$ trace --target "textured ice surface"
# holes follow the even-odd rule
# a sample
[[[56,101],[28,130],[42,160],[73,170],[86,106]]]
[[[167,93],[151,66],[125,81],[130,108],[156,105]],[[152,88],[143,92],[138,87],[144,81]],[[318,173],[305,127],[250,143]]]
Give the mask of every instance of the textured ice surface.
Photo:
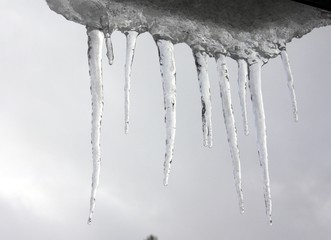
[[[192,49],[197,67],[202,107],[203,142],[207,147],[212,145],[211,101],[209,80],[207,68],[207,56],[215,57],[219,74],[219,81],[225,125],[232,158],[235,183],[239,199],[240,212],[244,212],[239,151],[235,123],[231,101],[230,84],[225,61],[225,57],[230,57],[238,61],[238,75],[239,93],[245,134],[248,135],[246,92],[249,84],[257,134],[257,144],[260,163],[263,170],[263,182],[266,211],[270,224],[272,210],[268,164],[266,125],[262,94],[261,67],[271,59],[281,54],[290,92],[293,109],[294,119],[298,120],[297,105],[288,55],[285,50],[286,44],[294,38],[299,38],[315,28],[331,24],[331,13],[323,10],[286,0],[178,0],[46,0],[51,9],[72,21],[85,25],[88,29],[89,49],[88,53],[91,79],[92,107],[92,135],[93,171],[90,215],[89,223],[95,206],[96,189],[99,181],[100,167],[100,133],[103,103],[102,102],[102,73],[101,69],[102,41],[105,36],[109,64],[113,63],[114,58],[111,40],[111,33],[117,30],[127,34],[127,53],[125,69],[125,132],[128,132],[129,116],[129,100],[131,69],[134,54],[136,38],[140,33],[149,32],[155,40],[158,45],[164,97],[166,132],[166,149],[164,167],[164,184],[167,185],[174,151],[176,124],[176,73],[173,44],[180,43],[187,43]]]
[[[314,28],[330,24],[331,13],[288,0],[234,0],[230,1],[225,0],[118,0],[46,0],[51,8],[68,19],[93,28],[126,31],[134,30],[140,33],[148,31],[156,38],[170,39],[173,43],[186,42],[190,47],[200,46],[211,56],[218,52],[225,54],[235,59],[247,59],[250,63],[257,58],[265,62],[270,58],[278,55],[283,47],[295,37],[300,37],[309,32]]]
[[[216,55],[216,60],[219,77],[220,95],[222,99],[223,111],[224,120],[227,134],[227,137],[230,149],[233,165],[233,170],[236,188],[239,199],[239,204],[240,212],[242,213],[244,212],[243,201],[242,185],[241,180],[241,172],[240,157],[237,140],[237,134],[234,117],[232,105],[231,100],[231,95],[229,78],[228,71],[225,60],[225,56],[221,54]]]
[[[114,60],[113,46],[112,44],[111,37],[109,33],[107,33],[105,34],[106,40],[107,56],[109,65],[112,65]]]
[[[289,61],[288,55],[286,51],[287,50],[282,50],[281,53],[281,57],[283,62],[284,68],[286,72],[288,84],[288,87],[290,92],[292,104],[294,120],[297,121],[298,121],[298,110],[296,96],[294,88],[294,83],[292,74]]]
[[[104,36],[102,32],[98,30],[87,30],[88,38],[88,59],[90,71],[91,83],[92,107],[92,132],[91,136],[92,150],[93,165],[92,186],[91,196],[90,203],[90,214],[89,218],[88,223],[91,223],[93,212],[94,212],[96,196],[97,188],[99,183],[100,167],[101,162],[100,143],[100,137],[102,116],[103,106],[103,95],[102,72],[102,48],[103,44]]]
[[[264,107],[263,101],[261,81],[261,71],[262,63],[258,62],[254,64],[252,64],[249,68],[250,82],[249,86],[251,94],[251,97],[255,119],[255,123],[257,132],[257,138],[258,152],[260,164],[263,170],[263,174],[264,194],[266,209],[266,213],[269,218],[270,224],[272,223],[271,216],[272,207],[271,202],[270,184],[268,166],[268,159],[267,142],[266,127]]]
[[[129,128],[129,120],[130,100],[130,95],[131,79],[132,65],[134,57],[136,42],[136,38],[137,40],[138,33],[134,31],[127,31],[126,34],[127,43],[126,46],[126,53],[125,74],[125,83],[124,87],[125,95],[125,132],[127,135]]]
[[[211,100],[210,85],[208,73],[207,56],[208,55],[204,52],[198,51],[194,51],[195,64],[196,64],[198,75],[199,86],[201,95],[202,113],[202,124],[203,138],[203,142],[204,146],[212,147],[212,121],[211,117],[212,115],[211,111],[212,107]]]
[[[247,113],[247,99],[246,101],[247,95],[248,73],[248,67],[246,61],[242,59],[239,59],[238,62],[238,88],[239,98],[242,110],[242,114],[244,127],[245,136],[249,134],[248,124]]]
[[[164,167],[164,185],[168,185],[168,180],[170,172],[170,169],[173,157],[175,139],[176,127],[176,69],[174,57],[174,47],[171,41],[165,40],[158,40],[156,41],[158,48],[160,65],[160,69],[162,77],[162,82],[164,98],[165,119],[166,127],[166,149]]]

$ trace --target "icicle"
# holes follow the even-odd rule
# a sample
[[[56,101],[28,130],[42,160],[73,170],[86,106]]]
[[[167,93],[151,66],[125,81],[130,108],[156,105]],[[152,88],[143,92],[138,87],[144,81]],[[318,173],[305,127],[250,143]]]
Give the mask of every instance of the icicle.
[[[208,73],[207,59],[207,55],[205,52],[195,51],[194,54],[196,67],[197,67],[199,85],[200,89],[201,96],[202,112],[202,126],[204,141],[204,146],[212,147],[212,130],[211,109],[212,109],[211,100],[210,85]]]
[[[294,119],[297,123],[298,121],[298,113],[296,96],[295,92],[294,85],[293,77],[291,71],[289,59],[286,50],[282,50],[281,52],[281,56],[284,68],[286,72],[287,78],[288,83],[287,84],[290,92],[292,104]]]
[[[237,141],[237,136],[235,123],[232,106],[231,100],[231,96],[229,78],[228,72],[225,60],[225,56],[221,54],[216,54],[216,60],[219,77],[220,93],[222,100],[223,110],[223,114],[230,147],[231,157],[232,155],[233,168],[235,183],[238,196],[239,200],[239,204],[240,212],[242,213],[244,212],[243,199],[242,186],[241,177],[241,173],[240,156]]]
[[[262,63],[258,62],[249,67],[249,72],[250,80],[249,78],[250,85],[249,83],[250,88],[252,104],[254,113],[257,132],[257,137],[258,151],[260,163],[263,169],[264,193],[265,202],[266,208],[266,213],[269,219],[270,224],[272,224],[271,215],[272,210],[272,206],[270,188],[270,184],[268,166],[267,138],[266,134],[266,130],[265,115],[264,110],[262,93],[261,84],[261,71]]]
[[[109,33],[106,33],[105,35],[106,39],[105,39],[107,51],[107,56],[109,65],[112,65],[114,60],[113,46],[112,44],[111,37]]]
[[[242,108],[242,115],[244,126],[244,131],[245,135],[249,135],[248,123],[247,112],[247,104],[246,100],[247,94],[248,71],[248,67],[246,61],[242,59],[239,59],[238,62],[238,90],[241,108]]]
[[[91,81],[92,108],[92,132],[91,136],[92,150],[93,164],[92,187],[90,203],[90,212],[88,222],[90,224],[92,220],[92,216],[94,211],[95,205],[96,193],[99,182],[100,168],[101,161],[100,150],[100,137],[101,125],[103,106],[103,96],[102,73],[102,49],[104,37],[103,33],[100,31],[95,29],[89,30],[89,28],[87,32],[88,36],[88,56],[89,70]]]
[[[125,94],[125,131],[126,135],[128,133],[129,121],[129,117],[130,97],[130,86],[131,78],[132,64],[134,57],[135,48],[136,44],[136,41],[138,34],[136,31],[129,31],[125,33],[127,42],[126,45],[126,53],[125,74],[125,84],[124,88]]]
[[[160,40],[156,40],[158,48],[159,54],[160,68],[162,79],[164,98],[165,119],[166,127],[166,149],[164,167],[164,185],[168,185],[168,181],[170,170],[171,164],[173,157],[174,146],[176,129],[176,69],[174,57],[174,49],[173,45],[171,41],[158,39]]]

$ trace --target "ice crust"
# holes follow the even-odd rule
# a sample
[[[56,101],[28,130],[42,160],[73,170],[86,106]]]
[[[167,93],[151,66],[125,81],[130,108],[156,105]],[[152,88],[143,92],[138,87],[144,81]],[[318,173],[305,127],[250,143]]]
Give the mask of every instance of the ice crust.
[[[245,59],[250,63],[260,58],[264,63],[270,58],[276,57],[288,42],[295,37],[299,38],[315,28],[331,24],[331,13],[292,1],[284,0],[234,0],[230,1],[224,0],[130,0],[46,0],[51,9],[68,19],[93,28],[113,31],[118,30],[124,32],[135,30],[139,33],[148,32],[152,34],[154,38],[168,39],[174,43],[184,42],[193,48],[200,45],[206,53],[213,56],[217,53],[221,53],[236,59]]]

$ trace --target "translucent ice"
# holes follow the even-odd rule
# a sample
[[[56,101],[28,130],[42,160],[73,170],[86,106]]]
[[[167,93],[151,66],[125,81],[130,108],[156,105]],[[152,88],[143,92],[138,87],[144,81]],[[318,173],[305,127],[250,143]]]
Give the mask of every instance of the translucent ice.
[[[93,29],[87,29],[88,39],[88,54],[89,70],[91,81],[92,108],[92,131],[91,135],[92,151],[93,164],[92,187],[90,203],[90,212],[89,216],[88,223],[91,223],[94,210],[95,206],[96,195],[97,189],[99,183],[100,167],[101,162],[100,145],[100,136],[102,116],[103,106],[103,94],[102,71],[102,49],[104,37],[103,33],[99,30]]]
[[[125,95],[125,132],[127,135],[129,128],[129,120],[130,100],[130,96],[131,78],[132,64],[133,62],[136,43],[137,35],[138,37],[138,32],[134,31],[129,31],[125,33],[126,35],[127,42],[126,43],[126,53],[125,74],[125,83],[124,87]]]
[[[287,77],[287,82],[288,88],[290,92],[292,105],[294,119],[297,123],[298,119],[298,113],[296,96],[294,88],[294,83],[289,60],[286,50],[282,50],[281,52],[281,56],[283,64]]]
[[[173,157],[174,147],[176,128],[176,69],[174,57],[174,47],[171,41],[158,39],[160,40],[156,40],[158,48],[159,53],[160,69],[162,77],[162,81],[164,97],[165,120],[166,126],[166,149],[164,167],[164,185],[168,185],[168,181],[170,170],[171,165]]]
[[[94,210],[96,190],[99,181],[100,163],[100,131],[103,105],[102,100],[101,55],[102,41],[105,35],[109,65],[113,63],[114,56],[110,35],[112,31],[119,30],[127,35],[127,54],[125,68],[125,133],[129,129],[129,107],[130,79],[136,39],[137,35],[148,31],[156,40],[159,52],[164,94],[164,99],[166,130],[166,150],[164,168],[164,184],[167,184],[173,155],[176,127],[176,90],[175,77],[176,73],[173,50],[173,43],[185,43],[193,49],[198,73],[201,96],[204,145],[212,146],[211,104],[206,59],[207,55],[215,57],[217,62],[223,108],[223,112],[234,169],[234,176],[239,199],[240,209],[243,213],[243,198],[241,184],[241,173],[236,129],[231,102],[230,87],[224,55],[238,61],[238,75],[239,95],[244,125],[244,133],[248,134],[246,94],[248,76],[257,132],[257,139],[260,163],[263,168],[264,191],[267,214],[271,221],[271,203],[265,118],[261,87],[261,69],[262,63],[266,63],[271,59],[281,55],[287,76],[293,107],[294,119],[298,121],[297,104],[293,84],[293,79],[285,46],[295,38],[299,38],[316,28],[331,24],[331,13],[326,10],[309,6],[292,1],[252,0],[248,1],[238,0],[189,1],[185,0],[157,1],[144,0],[126,1],[95,0],[91,1],[73,0],[46,0],[50,8],[67,19],[89,27],[88,35],[89,39],[89,61],[91,80],[92,106],[92,133],[93,173],[90,214],[89,223]]]
[[[107,56],[109,65],[112,65],[114,60],[113,45],[112,46],[111,35],[108,33],[105,34],[106,39],[105,42],[106,40]]]
[[[248,135],[249,133],[248,125],[247,112],[247,104],[246,100],[247,96],[247,92],[248,74],[248,67],[246,61],[242,59],[240,59],[236,62],[238,62],[238,90],[240,103],[242,111],[242,115],[244,126],[244,131],[245,135]]]
[[[212,106],[211,101],[210,84],[209,79],[207,61],[207,54],[204,52],[198,51],[194,51],[195,63],[197,68],[199,85],[200,89],[201,96],[202,112],[202,126],[203,134],[204,146],[212,147],[212,123],[211,114]]]
[[[268,162],[267,139],[266,130],[265,115],[263,103],[262,91],[261,86],[261,72],[262,62],[256,62],[249,67],[249,73],[250,77],[249,82],[252,104],[255,117],[255,121],[257,133],[257,137],[258,153],[261,167],[263,168],[264,195],[266,208],[266,213],[269,219],[270,225],[272,222],[271,218],[272,206],[270,188],[269,172],[268,167]]]
[[[228,139],[233,165],[233,170],[236,188],[239,200],[239,204],[240,212],[242,213],[244,212],[243,201],[242,185],[241,178],[241,172],[240,157],[237,140],[237,136],[236,129],[231,100],[231,96],[229,78],[228,72],[225,60],[225,56],[221,54],[217,54],[216,57],[217,68],[219,76],[220,95],[222,99],[223,111],[224,120],[228,137]]]

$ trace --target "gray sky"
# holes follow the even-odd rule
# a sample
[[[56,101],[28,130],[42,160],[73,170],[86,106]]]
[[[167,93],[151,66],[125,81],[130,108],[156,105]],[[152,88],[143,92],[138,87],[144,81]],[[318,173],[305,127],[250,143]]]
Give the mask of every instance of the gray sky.
[[[245,207],[245,215],[239,213],[238,202],[233,180],[231,159],[225,133],[214,59],[209,60],[209,70],[212,88],[214,139],[214,147],[209,149],[202,146],[200,98],[196,71],[190,49],[184,45],[176,45],[175,50],[177,69],[177,101],[178,105],[177,134],[174,159],[168,188],[162,186],[165,133],[162,89],[158,63],[157,49],[150,35],[145,33],[138,38],[132,78],[131,122],[129,135],[124,135],[124,98],[123,94],[125,43],[124,35],[117,32],[112,35],[115,52],[115,61],[112,67],[107,66],[106,57],[104,63],[104,74],[105,108],[102,133],[102,171],[93,226],[86,225],[88,215],[92,167],[90,137],[91,106],[90,99],[85,27],[66,21],[63,17],[51,12],[44,1],[26,1],[14,0],[0,2],[0,70],[0,145],[0,239],[46,239],[50,240],[82,239],[112,239],[123,240],[143,239],[153,232],[160,240],[241,239],[331,239],[329,224],[331,220],[331,153],[330,149],[331,115],[327,106],[331,101],[329,71],[331,64],[330,27],[315,30],[310,34],[289,44],[288,51],[294,76],[299,108],[299,124],[293,121],[290,99],[280,58],[271,60],[263,69],[263,89],[267,119],[271,185],[273,201],[273,227],[268,226],[265,210],[262,187],[262,172],[258,162],[254,125],[250,101],[248,106],[249,116],[250,136],[244,136],[237,92],[237,68],[234,60],[228,59],[241,156]]]

